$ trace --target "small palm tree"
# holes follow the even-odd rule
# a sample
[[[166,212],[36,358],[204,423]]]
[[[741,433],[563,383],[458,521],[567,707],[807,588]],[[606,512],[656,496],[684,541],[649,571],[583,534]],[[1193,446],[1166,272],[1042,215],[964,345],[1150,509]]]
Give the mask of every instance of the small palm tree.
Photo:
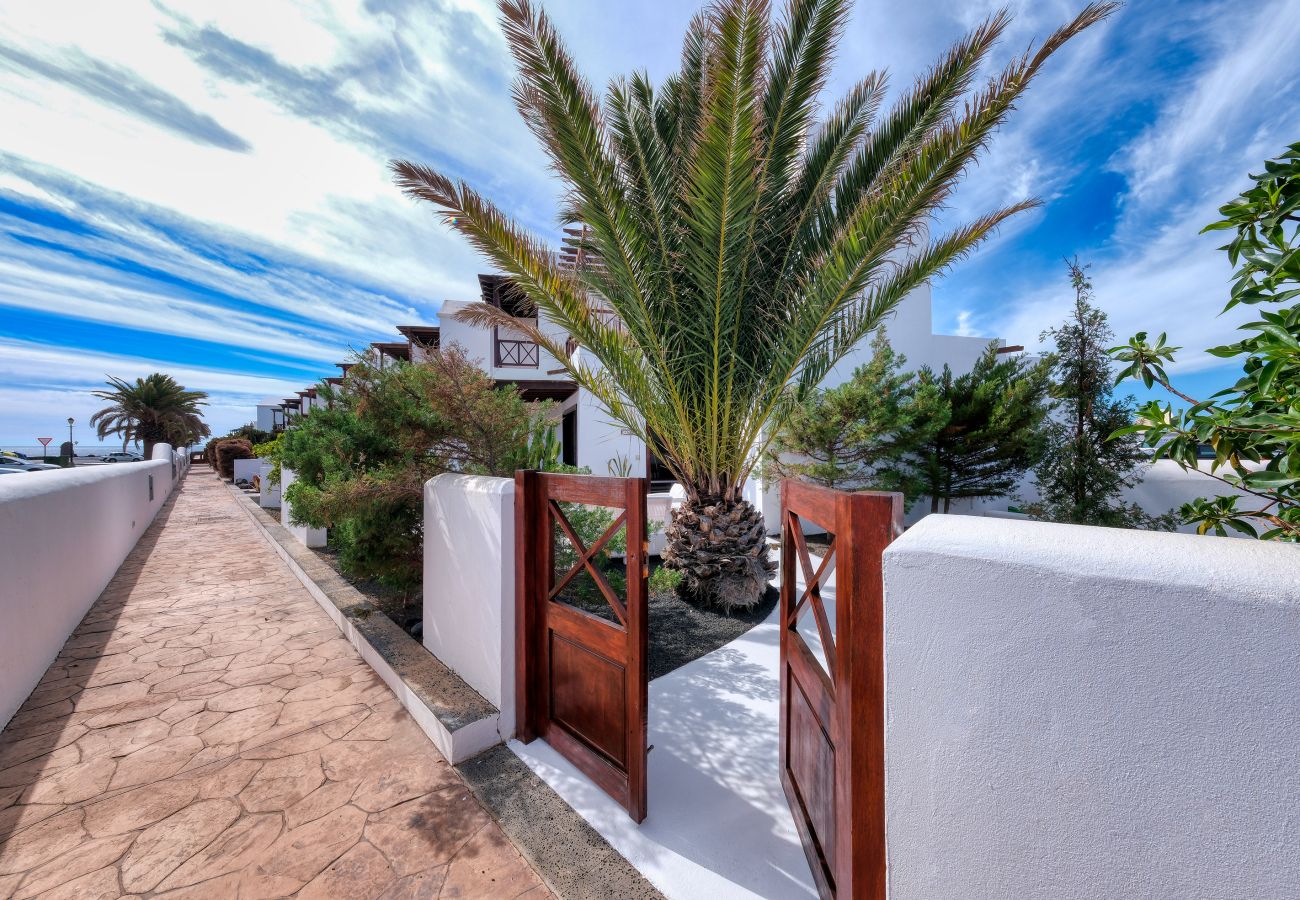
[[[111,405],[95,413],[90,420],[101,440],[110,435],[122,435],[124,450],[129,443],[143,442],[145,458],[150,458],[155,443],[166,442],[178,447],[196,443],[210,434],[209,427],[202,421],[201,408],[206,406],[207,393],[187,390],[167,374],[153,373],[144,378],[137,378],[134,384],[118,378],[110,377],[108,383],[111,390],[93,391],[95,397],[110,401]]]
[[[1099,1],[977,90],[972,88],[982,62],[1010,20],[1005,11],[993,16],[950,49],[878,122],[875,116],[886,89],[883,74],[868,74],[819,121],[818,101],[851,0],[792,0],[776,24],[765,0],[719,0],[691,20],[679,71],[656,88],[643,72],[612,81],[601,106],[545,15],[526,0],[500,0],[503,28],[518,68],[514,100],[568,188],[560,219],[582,235],[580,253],[598,264],[569,266],[470,187],[413,162],[393,162],[397,183],[410,196],[430,202],[585,351],[572,354],[547,334],[482,303],[463,314],[471,322],[520,328],[547,350],[626,427],[654,448],[689,494],[669,529],[668,563],[684,572],[688,586],[726,606],[756,603],[771,572],[762,517],[741,497],[745,480],[784,418],[907,294],[973,250],[1000,222],[1034,204],[1031,200],[998,209],[939,237],[928,235],[933,216],[1052,52],[1116,7]]]

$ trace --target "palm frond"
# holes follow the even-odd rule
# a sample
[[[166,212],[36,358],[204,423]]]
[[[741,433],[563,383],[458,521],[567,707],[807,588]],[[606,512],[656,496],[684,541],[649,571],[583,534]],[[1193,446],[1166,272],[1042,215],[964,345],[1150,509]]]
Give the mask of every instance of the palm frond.
[[[690,21],[679,70],[656,89],[644,72],[613,80],[600,104],[548,19],[527,0],[501,0],[502,24],[518,69],[514,99],[567,188],[560,220],[585,225],[583,241],[601,264],[578,272],[562,267],[545,245],[468,186],[410,162],[394,162],[395,181],[410,197],[430,203],[535,303],[546,328],[476,303],[460,315],[469,322],[520,329],[552,356],[625,427],[653,446],[694,497],[734,497],[764,443],[780,426],[788,411],[913,290],[974,250],[1000,223],[1032,205],[1033,200],[993,211],[932,241],[933,219],[1048,58],[1075,35],[1111,14],[1114,3],[1094,2],[1037,48],[1017,57],[983,88],[971,88],[1010,19],[1005,10],[995,14],[952,47],[875,125],[886,79],[875,73],[864,78],[819,121],[818,102],[849,5],[847,0],[790,0],[774,25],[767,0],[718,0]],[[570,334],[583,349],[572,355],[554,342],[552,326]],[[595,312],[597,305],[614,311],[618,324]]]

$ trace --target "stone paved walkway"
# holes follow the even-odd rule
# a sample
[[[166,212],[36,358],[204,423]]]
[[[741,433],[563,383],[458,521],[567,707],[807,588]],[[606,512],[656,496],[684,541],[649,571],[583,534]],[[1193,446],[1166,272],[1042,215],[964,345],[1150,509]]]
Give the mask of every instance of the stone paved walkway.
[[[0,736],[0,897],[114,898],[119,896],[229,898],[320,898],[549,897],[547,889],[424,735],[262,539],[224,486],[202,467],[191,474],[80,625],[27,703]]]

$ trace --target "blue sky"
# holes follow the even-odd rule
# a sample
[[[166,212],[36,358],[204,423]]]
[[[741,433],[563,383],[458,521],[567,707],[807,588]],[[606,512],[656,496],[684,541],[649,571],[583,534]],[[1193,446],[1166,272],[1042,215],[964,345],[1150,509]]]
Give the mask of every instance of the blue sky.
[[[392,334],[393,325],[435,321],[442,300],[472,298],[480,265],[469,247],[393,190],[384,165],[394,155],[414,158],[467,178],[532,227],[553,235],[557,186],[509,101],[510,64],[490,5],[469,0],[396,0],[236,3],[86,0],[68,4],[12,3],[0,7],[0,334],[0,442],[30,444],[38,434],[59,435],[67,415],[84,422],[98,404],[87,393],[109,374],[134,377],[159,368],[212,395],[211,424],[222,431],[251,419],[256,400],[310,384],[355,347]],[[1036,345],[1040,331],[1060,320],[1070,299],[1061,259],[1075,254],[1092,263],[1098,298],[1121,337],[1148,327],[1195,351],[1227,340],[1239,319],[1220,317],[1229,271],[1213,237],[1197,233],[1245,183],[1246,173],[1300,135],[1300,0],[1132,0],[1117,17],[1059,53],[942,217],[949,224],[1025,195],[1042,197],[1045,207],[1017,219],[979,254],[934,286],[936,329]],[[845,35],[830,96],[871,69],[888,69],[895,90],[907,84],[955,38],[1001,4],[989,2],[862,0]],[[697,2],[557,2],[545,3],[587,74],[597,84],[637,66],[662,79],[675,65],[682,31]],[[996,58],[1002,61],[1071,16],[1080,2],[1022,0]],[[1179,376],[1195,393],[1231,377],[1204,354],[1187,352]]]

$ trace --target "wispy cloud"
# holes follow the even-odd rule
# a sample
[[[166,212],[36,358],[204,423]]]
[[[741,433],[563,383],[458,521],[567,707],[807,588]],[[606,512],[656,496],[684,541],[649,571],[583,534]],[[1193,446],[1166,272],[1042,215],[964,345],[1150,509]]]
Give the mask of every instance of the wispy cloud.
[[[391,156],[410,156],[470,180],[532,228],[554,238],[558,187],[510,99],[511,66],[490,0],[334,0],[246,4],[158,0],[151,3],[82,4],[73,16],[57,3],[0,5],[0,218],[0,439],[25,438],[33,423],[59,412],[61,391],[79,397],[108,373],[134,376],[161,367],[215,396],[213,422],[222,429],[249,419],[256,399],[308,383],[351,346],[388,334],[398,321],[434,321],[443,299],[472,297],[481,262],[465,244],[394,190],[385,164]],[[978,256],[935,286],[935,322],[944,328],[1029,343],[1064,314],[1069,297],[1060,257],[1091,259],[1100,300],[1121,332],[1170,326],[1176,341],[1194,349],[1223,342],[1237,320],[1219,316],[1229,273],[1213,239],[1196,234],[1267,155],[1300,136],[1300,107],[1288,101],[1300,84],[1300,0],[1262,0],[1247,13],[1231,0],[1137,2],[1057,55],[942,215],[941,228],[1031,194],[1047,206],[1010,224]],[[900,92],[958,36],[1003,4],[1001,0],[935,0],[920,5],[861,0],[851,20],[827,97],[839,94],[869,70],[887,68]],[[609,77],[642,66],[659,79],[677,65],[682,28],[702,0],[624,3],[615,15],[589,0],[545,2],[598,91]],[[1075,14],[1083,0],[1011,0],[1014,21],[988,72]],[[1192,354],[1188,370],[1213,362]]]
[[[107,374],[132,380],[155,371],[166,371],[188,386],[201,388],[210,394],[207,418],[230,427],[248,420],[257,401],[266,396],[286,396],[304,383],[293,379],[250,375],[242,372],[179,364],[172,360],[137,357],[0,338],[0,408],[5,411],[6,442],[30,444],[38,434],[59,434],[65,418],[71,417],[81,424],[80,438],[86,438],[84,427],[92,413],[105,405],[90,392],[103,387]]]
[[[0,66],[68,86],[100,102],[193,140],[226,150],[241,152],[251,149],[251,145],[241,137],[225,128],[211,116],[198,112],[170,93],[144,80],[129,69],[93,59],[75,48],[64,51],[60,59],[41,58],[16,47],[0,45]]]

